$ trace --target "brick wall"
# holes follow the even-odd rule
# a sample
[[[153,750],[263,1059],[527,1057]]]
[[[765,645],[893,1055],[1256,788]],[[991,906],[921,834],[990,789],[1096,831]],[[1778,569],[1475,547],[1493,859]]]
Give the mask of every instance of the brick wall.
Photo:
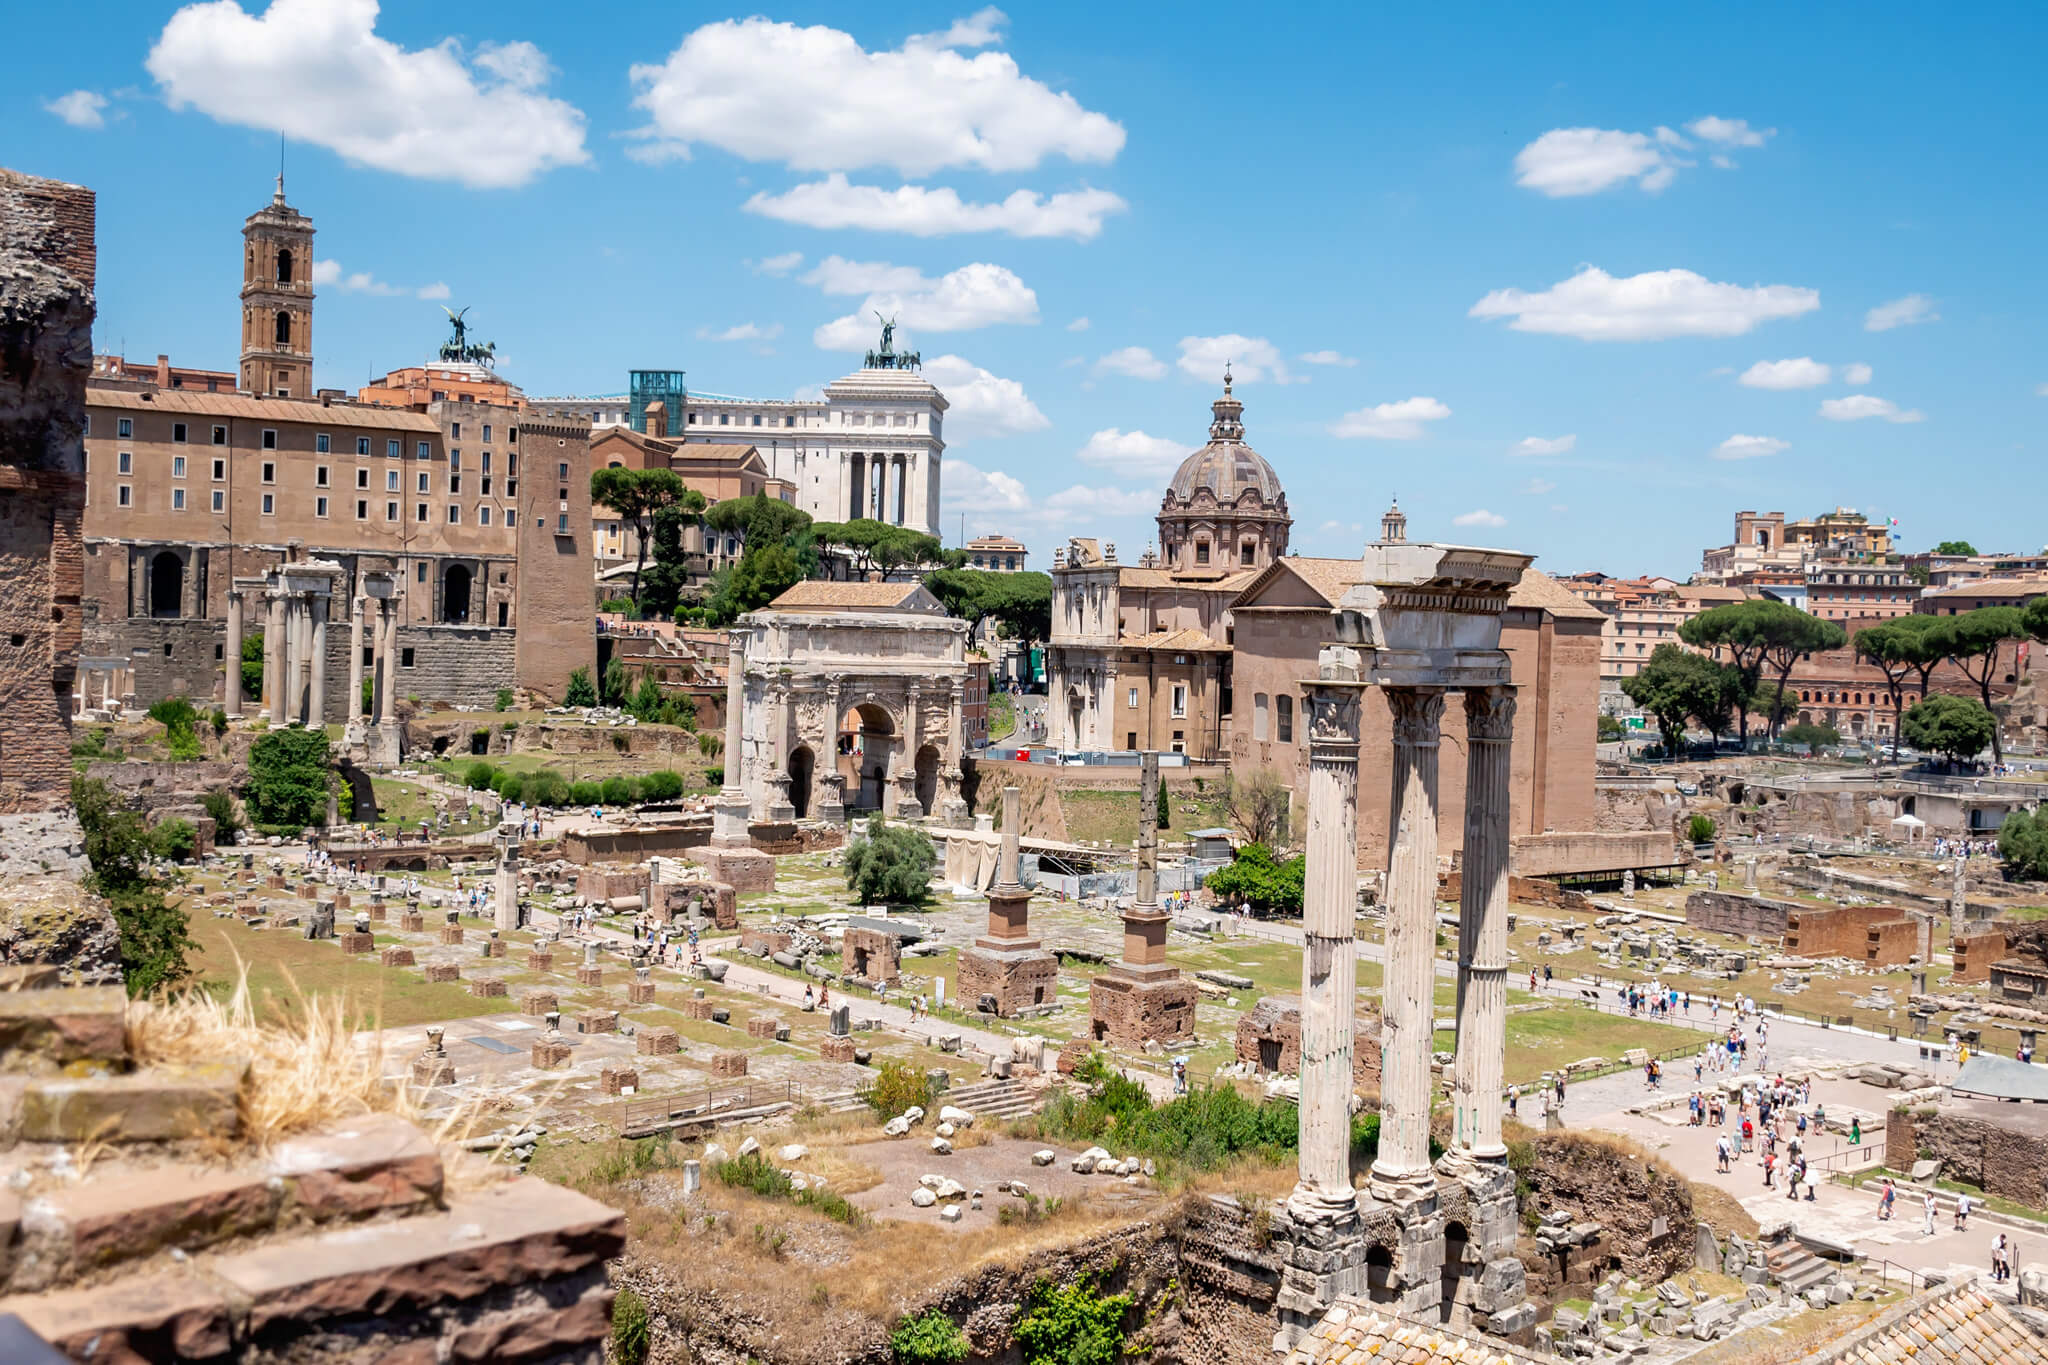
[[[529,414],[520,423],[521,496],[518,533],[519,572],[516,616],[520,627],[514,668],[519,684],[557,702],[562,699],[572,670],[584,668],[596,683],[595,595],[591,508],[589,494],[589,424],[540,420]]]
[[[1690,894],[1685,903],[1686,923],[1690,927],[1745,937],[1779,938],[1785,934],[1789,915],[1809,909],[1799,903],[1772,900],[1733,893],[1700,890]]]
[[[0,711],[8,718],[0,736],[0,813],[48,810],[63,805],[70,777],[68,712],[79,651],[81,627],[84,385],[90,368],[95,258],[94,195],[90,190],[0,169],[0,583]]]
[[[2003,930],[1989,930],[1985,932],[1964,936],[1955,943],[1953,951],[1954,964],[1953,979],[1958,982],[1989,982],[1991,963],[2006,957],[2008,949],[2008,939]]]
[[[1819,907],[1801,905],[1785,915],[1784,946],[1787,952],[1809,957],[1843,957],[1861,961],[1866,958],[1872,927],[1902,920],[1905,913],[1897,907],[1884,905]],[[1906,950],[1909,956],[1916,948],[1910,945]],[[1912,926],[1907,921],[1910,939]]]
[[[2037,1209],[2048,1208],[2048,1168],[2040,1160],[2041,1145],[2048,1136],[2048,1120],[2035,1105],[2002,1105],[1992,1102],[1961,1100],[1951,1097],[1935,1113],[1910,1108],[1893,1110],[1886,1120],[1886,1165],[1896,1170],[1909,1170],[1913,1161],[1924,1157],[1942,1161],[1941,1178],[1975,1186],[1990,1194]]]

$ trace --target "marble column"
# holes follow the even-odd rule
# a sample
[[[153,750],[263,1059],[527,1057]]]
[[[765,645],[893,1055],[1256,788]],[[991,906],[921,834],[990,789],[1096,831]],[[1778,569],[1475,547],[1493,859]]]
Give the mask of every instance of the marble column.
[[[1356,833],[1361,682],[1357,680],[1356,651],[1335,647],[1323,651],[1322,678],[1305,685],[1304,702],[1310,750],[1303,959],[1298,1181],[1292,1202],[1327,1217],[1355,1212],[1356,1197],[1350,1178],[1350,1128],[1356,1000]]]
[[[1383,689],[1392,713],[1393,749],[1391,819],[1395,831],[1389,860],[1384,1006],[1382,1117],[1379,1151],[1372,1167],[1370,1188],[1375,1197],[1396,1204],[1435,1194],[1428,1148],[1433,1030],[1434,947],[1438,844],[1438,755],[1444,695],[1440,689],[1389,687]]]
[[[370,668],[371,696],[367,714],[367,722],[373,726],[383,721],[386,702],[384,610],[385,602],[381,599],[371,598],[364,601],[365,623],[372,655]]]
[[[494,926],[501,932],[511,932],[520,928],[521,918],[517,890],[517,871],[520,840],[508,827],[502,827],[497,841],[499,857],[494,879]]]
[[[271,726],[280,727],[285,723],[285,696],[288,685],[285,599],[281,592],[274,590],[267,593],[267,614],[265,635],[264,672],[265,698]]]
[[[919,818],[927,813],[917,794],[917,758],[921,743],[920,725],[922,706],[922,690],[914,682],[909,688],[905,713],[905,735],[902,753],[903,765],[897,803],[897,814],[904,818]]]
[[[735,629],[729,633],[729,644],[723,784],[714,813],[714,842],[731,845],[748,843],[748,799],[742,775],[745,652],[743,635]]]
[[[363,597],[352,596],[350,602],[350,618],[348,691],[344,711],[344,724],[353,725],[360,721],[363,712],[362,699],[363,664],[362,659],[363,625]]]
[[[819,790],[813,802],[816,818],[835,823],[843,823],[845,819],[844,782],[840,772],[838,746],[843,704],[841,684],[836,678],[828,682],[826,690],[826,715],[823,749],[814,766],[814,788]]]
[[[1458,952],[1457,1031],[1452,1092],[1454,1114],[1452,1150],[1444,1158],[1448,1169],[1468,1169],[1476,1163],[1505,1164],[1506,1150],[1502,1135],[1508,939],[1510,761],[1516,694],[1511,687],[1474,688],[1465,692],[1467,763]]]
[[[397,642],[400,604],[397,599],[386,599],[383,604],[382,619],[382,651],[380,684],[381,696],[379,721],[385,724],[395,723],[397,716],[396,708],[399,658]]]
[[[308,599],[308,610],[311,617],[311,682],[306,723],[311,728],[325,725],[327,644],[328,613],[332,600],[331,595]]]
[[[948,736],[941,767],[940,815],[949,828],[966,828],[969,822],[969,811],[962,793],[962,763],[964,752],[964,684],[955,679],[948,690]]]
[[[224,678],[223,690],[224,712],[229,719],[240,719],[242,714],[242,684],[241,657],[244,622],[243,614],[244,606],[242,591],[231,585],[227,593],[226,635],[223,648]]]
[[[791,688],[787,682],[779,681],[772,685],[772,695],[769,713],[771,731],[768,750],[768,786],[767,819],[778,822],[792,822],[796,819],[791,793],[792,782],[788,766],[791,707]]]

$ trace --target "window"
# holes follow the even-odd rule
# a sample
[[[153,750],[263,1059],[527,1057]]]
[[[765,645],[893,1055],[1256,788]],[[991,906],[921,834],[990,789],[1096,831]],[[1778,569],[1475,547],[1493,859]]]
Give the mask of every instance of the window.
[[[319,464],[316,468],[316,487],[329,487],[329,466]]]
[[[118,486],[117,493],[117,505],[123,507],[132,506],[132,485],[123,484]]]
[[[223,513],[225,504],[225,495],[223,490],[213,490],[211,497],[211,510],[215,513]]]
[[[386,503],[386,522],[396,522],[399,518],[399,502],[392,500]]]
[[[508,498],[513,498],[517,496],[517,480],[509,477],[506,482],[506,492],[504,496]]]
[[[360,436],[356,440],[356,454],[360,457],[369,457],[371,450],[370,437]]]
[[[330,434],[325,432],[317,432],[315,439],[315,453],[330,453],[331,445]]]
[[[449,462],[450,471],[458,471],[462,468],[461,453],[459,448],[451,448]]]
[[[131,418],[119,418],[117,424],[117,436],[121,438],[132,438],[133,432],[133,423]]]
[[[487,473],[481,477],[481,484],[480,491],[482,495],[488,497],[491,493],[492,479]]]
[[[725,414],[721,413],[719,424],[722,426],[730,424],[730,414]]]
[[[401,649],[401,666],[407,668],[414,668],[415,661],[414,656],[415,652],[412,647],[406,647]]]
[[[516,443],[518,436],[518,429],[516,426],[508,429],[508,434],[507,439],[508,443]]]
[[[213,425],[211,443],[216,446],[222,446],[227,444],[227,428],[223,425]]]
[[[328,515],[328,500],[325,496],[316,498],[315,516],[319,518],[326,518]]]
[[[261,445],[263,449],[278,449],[277,433],[275,429],[263,429],[261,435]]]
[[[212,479],[217,482],[225,481],[226,473],[226,460],[216,457],[212,462]]]
[[[1186,716],[1187,698],[1187,685],[1178,683],[1173,685],[1171,697],[1172,701],[1172,715],[1176,717],[1182,717]]]
[[[492,524],[491,508],[486,505],[478,505],[478,525],[487,527]]]
[[[482,425],[482,442],[489,443],[492,439],[492,426],[487,423]]]
[[[1278,742],[1293,743],[1293,697],[1286,695],[1281,695],[1275,698],[1275,722]]]
[[[1138,706],[1138,688],[1132,687],[1127,689],[1127,707],[1134,709]]]
[[[447,507],[448,516],[447,519],[450,524],[460,524],[461,520],[460,515],[460,510],[458,506],[452,504]]]
[[[558,466],[558,479],[565,481],[569,478],[569,467],[567,463],[560,463]]]
[[[1185,753],[1184,731],[1177,730],[1173,732],[1170,748],[1173,753]]]
[[[423,460],[430,458],[430,443],[426,441],[419,441],[416,445],[416,458]]]
[[[184,479],[187,473],[186,462],[186,456],[174,456],[172,472],[174,478]]]
[[[396,459],[401,457],[401,442],[397,439],[387,439],[386,458]]]
[[[459,494],[461,483],[461,476],[457,474],[450,474],[449,481],[449,494]]]
[[[1269,698],[1267,694],[1255,694],[1254,701],[1252,736],[1255,741],[1266,741],[1269,737]]]
[[[181,487],[172,489],[172,510],[184,510],[186,505],[185,500],[186,490]]]
[[[360,521],[367,520],[367,514],[368,503],[367,499],[358,499],[356,502],[356,519]]]
[[[1205,565],[1209,563],[1210,555],[1209,543],[1205,540],[1197,542],[1195,546],[1195,562],[1199,565]]]
[[[274,462],[263,462],[261,469],[261,482],[268,484],[275,484],[275,476],[276,466]]]
[[[457,440],[461,439],[461,426],[459,422],[454,422],[450,424],[450,439]]]
[[[369,471],[365,468],[358,468],[355,472],[355,487],[359,490],[365,490],[369,487],[368,478]]]
[[[187,443],[187,424],[180,422],[172,425],[172,442],[177,443]]]
[[[395,469],[387,470],[386,492],[395,492],[399,490],[399,472]]]
[[[1131,731],[1126,734],[1126,751],[1136,751],[1138,747],[1137,736],[1137,732]]]
[[[421,562],[416,566],[417,572],[417,580],[422,583],[427,582],[427,567],[425,563]]]
[[[266,492],[262,497],[261,511],[262,515],[274,515],[275,508],[274,503],[274,495]]]
[[[1240,545],[1240,562],[1242,566],[1249,566],[1254,563],[1255,543],[1247,540]]]
[[[416,522],[425,523],[429,520],[429,507],[427,503],[421,502],[416,505]]]
[[[429,474],[425,471],[419,471],[416,480],[418,493],[426,493],[430,491],[429,482]]]
[[[117,472],[124,475],[132,473],[132,452],[124,451],[118,453],[117,462]]]
[[[792,428],[795,426],[795,419],[794,415],[787,415],[784,419],[784,426]]]
[[[751,425],[759,428],[762,424],[762,418],[760,414],[753,414],[751,420]]]
[[[561,535],[569,535],[568,518],[567,513],[562,513],[558,515],[558,521],[556,529],[556,534]]]
[[[481,472],[488,474],[491,470],[491,453],[487,450],[481,453],[481,462],[480,466]]]

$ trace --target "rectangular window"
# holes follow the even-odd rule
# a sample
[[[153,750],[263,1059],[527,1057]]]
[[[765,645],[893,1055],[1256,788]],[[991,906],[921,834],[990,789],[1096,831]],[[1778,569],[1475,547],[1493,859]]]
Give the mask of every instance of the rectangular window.
[[[566,513],[562,513],[558,515],[558,522],[556,530],[556,534],[561,535],[569,535],[568,517]]]
[[[371,446],[370,437],[360,436],[356,440],[356,454],[360,457],[366,457],[370,455]]]
[[[369,485],[367,468],[358,468],[355,472],[355,487],[360,490],[366,490]]]
[[[226,473],[226,460],[219,458],[214,458],[211,463],[212,479],[217,482],[225,481]]]
[[[117,424],[117,435],[121,438],[131,438],[133,433],[133,423],[131,418],[119,418]]]
[[[490,424],[486,423],[482,425],[482,442],[489,443],[492,439],[492,428]]]
[[[478,508],[478,525],[487,527],[492,524],[491,507],[481,504]]]
[[[454,422],[450,424],[450,433],[451,439],[459,440],[461,437],[461,426],[459,422]]]
[[[329,466],[319,464],[316,468],[316,487],[329,487]]]
[[[356,502],[356,519],[360,521],[367,520],[367,516],[368,500],[359,498]]]
[[[416,505],[416,522],[425,523],[429,521],[429,505],[423,502]]]
[[[515,426],[508,429],[507,441],[512,444],[516,444],[518,437],[518,428]]]
[[[417,492],[421,493],[425,493],[429,491],[429,473],[422,471],[418,473],[416,481],[417,485]]]
[[[263,449],[278,449],[277,433],[275,429],[263,429],[261,435],[261,445]]]
[[[794,415],[786,415],[784,419],[784,426],[792,428],[795,426],[795,419]]]
[[[481,453],[481,463],[480,468],[482,473],[488,474],[491,470],[491,453],[487,450]]]
[[[324,496],[316,498],[316,517],[325,519],[328,515],[328,499]]]
[[[460,511],[458,506],[452,504],[447,507],[448,516],[447,519],[450,524],[461,524]]]
[[[184,510],[186,505],[185,500],[186,490],[181,487],[172,489],[172,510]]]
[[[1199,565],[1205,565],[1209,563],[1209,543],[1205,541],[1197,541],[1195,548],[1195,562]]]
[[[123,484],[118,486],[117,493],[117,505],[123,507],[132,506],[132,485]]]
[[[1185,753],[1184,731],[1175,730],[1173,735],[1170,747],[1173,753]]]
[[[326,432],[316,432],[315,447],[316,453],[330,453],[331,445],[330,434]]]
[[[508,478],[506,482],[506,492],[504,496],[508,498],[515,498],[517,495],[517,480],[513,478]]]
[[[225,503],[225,495],[223,490],[213,490],[211,497],[211,510],[215,513],[220,513],[224,511]]]
[[[399,491],[399,472],[395,469],[387,470],[386,488],[387,492],[394,492]]]
[[[261,481],[266,484],[275,484],[275,476],[276,466],[274,462],[264,462],[261,467]]]
[[[386,522],[396,522],[399,518],[399,503],[394,500],[386,502]]]
[[[1137,731],[1127,732],[1126,741],[1126,751],[1136,751],[1138,748],[1138,742]]]
[[[460,471],[462,467],[461,453],[459,449],[451,449],[449,453],[449,467],[451,471]]]
[[[173,477],[181,479],[186,477],[186,457],[180,455],[173,458]]]
[[[720,414],[720,420],[719,424],[722,426],[730,424],[730,414]]]
[[[762,424],[762,418],[760,414],[753,414],[751,421],[751,425],[759,428]]]
[[[1187,688],[1185,684],[1174,684],[1172,688],[1172,715],[1176,717],[1182,717],[1186,716],[1187,696]]]
[[[124,451],[118,453],[117,462],[117,472],[124,475],[132,473],[132,452]]]
[[[387,439],[386,457],[393,459],[401,458],[401,442],[397,439]]]
[[[417,575],[418,582],[425,583],[427,580],[427,568],[426,563],[422,562],[416,565]]]
[[[483,496],[490,497],[492,482],[491,477],[487,474],[481,476],[481,484],[480,491]]]
[[[1275,715],[1277,738],[1280,743],[1293,743],[1293,697],[1285,695],[1275,697]]]
[[[401,651],[401,666],[405,668],[413,668],[415,661],[414,656],[415,652],[412,647],[404,647]]]
[[[558,466],[558,479],[565,481],[569,478],[569,467],[567,463],[560,463]]]
[[[418,441],[416,447],[416,458],[423,460],[430,458],[430,443],[426,441]]]
[[[1265,742],[1269,737],[1270,730],[1269,713],[1270,704],[1268,694],[1258,693],[1254,698],[1252,736],[1255,741]]]
[[[449,475],[449,488],[448,490],[451,495],[460,493],[461,477],[458,473]]]
[[[223,425],[214,425],[212,429],[211,444],[221,446],[227,444],[227,428]]]
[[[275,508],[274,503],[274,495],[266,492],[262,496],[261,515],[274,515]]]
[[[1127,707],[1134,709],[1138,706],[1138,688],[1132,687],[1127,690]]]
[[[172,425],[172,442],[177,443],[187,443],[187,424],[179,422]]]

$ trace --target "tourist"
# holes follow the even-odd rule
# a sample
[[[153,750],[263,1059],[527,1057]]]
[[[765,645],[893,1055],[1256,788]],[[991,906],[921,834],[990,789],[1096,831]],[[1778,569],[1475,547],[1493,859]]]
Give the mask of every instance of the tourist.
[[[1861,1135],[1860,1116],[1852,1116],[1849,1139],[1852,1146],[1860,1145]]]
[[[1519,1085],[1511,1085],[1508,1094],[1508,1114],[1512,1118],[1517,1116],[1519,1096]]]
[[[1546,991],[1553,982],[1553,973],[1552,968],[1549,964],[1545,964],[1542,970],[1543,982]]]
[[[1566,1086],[1563,1072],[1558,1072],[1554,1079],[1555,1103],[1557,1109],[1561,1111],[1566,1095]]]
[[[815,998],[812,986],[808,982],[805,987],[803,999],[803,1009],[807,1012],[813,1011],[815,1007]]]
[[[1893,1217],[1897,1191],[1891,1179],[1887,1178],[1883,1181],[1881,1198],[1877,1215],[1880,1221],[1890,1221]]]
[[[1730,1169],[1731,1156],[1729,1148],[1729,1140],[1727,1134],[1723,1133],[1717,1136],[1716,1144],[1717,1172],[1727,1173]]]
[[[1767,1151],[1762,1159],[1763,1183],[1766,1188],[1773,1188],[1773,1179],[1775,1171],[1775,1157]]]
[[[1992,1275],[1995,1282],[2002,1282],[2010,1277],[2011,1247],[2004,1232],[1999,1232],[1992,1245],[1991,1262]]]
[[[1956,1200],[1953,1225],[1954,1229],[1960,1231],[1966,1231],[1969,1216],[1972,1206],[1970,1198],[1967,1194],[1959,1194]]]
[[[1923,1204],[1924,1224],[1925,1234],[1930,1237],[1936,1234],[1936,1219],[1937,1203],[1933,1191],[1928,1191],[1924,1196]]]
[[[1179,1055],[1174,1058],[1172,1066],[1172,1072],[1174,1087],[1174,1092],[1177,1096],[1187,1094],[1187,1064],[1185,1055]]]
[[[831,1008],[829,997],[829,986],[820,985],[817,1004],[820,1010],[829,1012]]]

